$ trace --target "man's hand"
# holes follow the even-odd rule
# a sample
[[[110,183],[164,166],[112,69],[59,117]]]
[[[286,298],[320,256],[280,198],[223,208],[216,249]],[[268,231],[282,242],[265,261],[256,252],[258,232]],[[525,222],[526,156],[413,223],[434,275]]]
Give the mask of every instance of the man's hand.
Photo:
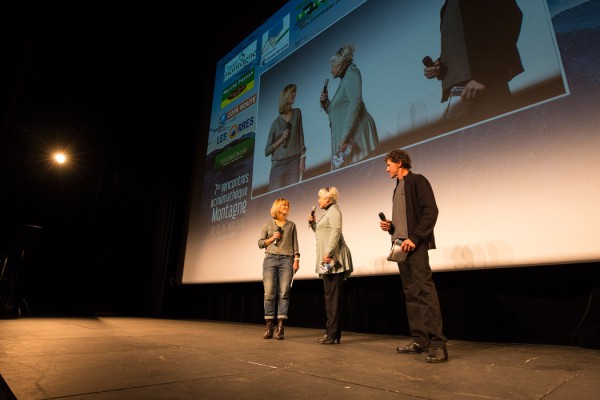
[[[401,250],[406,253],[415,249],[416,247],[416,246],[410,239],[406,239],[402,242],[401,246]]]
[[[440,67],[441,65],[439,60],[435,61],[433,66],[427,67],[424,68],[424,76],[428,79],[433,79],[438,77],[440,73]]]
[[[486,89],[486,86],[474,80],[470,80],[465,86],[463,91],[461,95],[461,101],[468,101],[478,97],[482,95]]]
[[[384,231],[388,231],[390,230],[392,225],[391,223],[392,222],[388,220],[382,221],[384,220],[380,220],[380,228]]]

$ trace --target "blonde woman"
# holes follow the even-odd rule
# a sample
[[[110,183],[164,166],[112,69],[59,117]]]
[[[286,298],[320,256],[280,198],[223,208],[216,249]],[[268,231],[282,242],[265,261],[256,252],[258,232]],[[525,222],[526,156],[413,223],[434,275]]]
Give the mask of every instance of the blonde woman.
[[[265,157],[271,156],[271,168],[269,178],[269,192],[298,182],[305,169],[305,163],[306,149],[304,141],[302,118],[301,109],[292,107],[296,99],[297,87],[295,84],[288,84],[283,90],[280,95],[278,107],[279,114],[272,124],[269,133],[265,149]]]
[[[268,340],[273,337],[275,326],[275,317],[277,317],[277,329],[275,337],[278,341],[284,339],[284,323],[288,316],[290,288],[293,276],[299,268],[300,256],[296,226],[294,222],[287,219],[290,208],[289,200],[279,197],[273,204],[270,211],[272,218],[264,224],[258,243],[258,247],[265,250],[265,255],[263,263],[264,315],[267,330],[263,337]]]

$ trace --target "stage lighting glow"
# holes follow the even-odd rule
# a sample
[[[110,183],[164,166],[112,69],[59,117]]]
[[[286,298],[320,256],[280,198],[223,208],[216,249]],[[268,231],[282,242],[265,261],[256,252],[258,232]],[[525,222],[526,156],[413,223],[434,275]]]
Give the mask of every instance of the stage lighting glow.
[[[59,164],[63,164],[66,162],[67,158],[65,154],[63,153],[55,153],[53,157],[56,163],[57,162]]]

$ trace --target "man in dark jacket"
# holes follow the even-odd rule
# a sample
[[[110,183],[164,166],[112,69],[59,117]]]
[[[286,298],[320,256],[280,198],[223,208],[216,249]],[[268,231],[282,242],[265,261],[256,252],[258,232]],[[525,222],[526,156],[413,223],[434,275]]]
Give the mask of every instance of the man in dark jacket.
[[[428,180],[423,175],[411,173],[411,160],[409,154],[402,150],[393,150],[385,156],[386,169],[391,179],[397,179],[393,197],[392,220],[380,220],[381,229],[390,233],[392,240],[402,239],[402,250],[408,254],[405,261],[398,263],[403,289],[406,299],[406,307],[412,342],[406,346],[396,348],[399,353],[417,354],[427,352],[426,362],[435,363],[448,361],[446,341],[442,328],[442,317],[436,288],[432,278],[432,274],[429,262],[428,250],[436,248],[433,230],[437,220],[438,210],[432,188]]]

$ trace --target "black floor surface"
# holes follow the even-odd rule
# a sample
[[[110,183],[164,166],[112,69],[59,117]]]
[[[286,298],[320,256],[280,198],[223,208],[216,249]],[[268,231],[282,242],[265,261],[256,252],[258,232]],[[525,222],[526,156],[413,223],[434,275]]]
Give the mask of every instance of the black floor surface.
[[[561,399],[599,399],[600,387],[600,350],[536,344],[509,344],[448,341],[450,361],[442,364],[426,364],[423,355],[403,355],[394,351],[397,346],[409,342],[403,337],[344,332],[340,345],[320,345],[317,341],[324,331],[287,326],[284,340],[263,340],[264,329],[262,325],[194,320],[175,320],[113,317],[91,318],[27,318],[0,320],[0,375],[6,383],[5,398],[22,400],[51,399],[87,400],[130,399],[299,399],[532,399],[556,400]]]

